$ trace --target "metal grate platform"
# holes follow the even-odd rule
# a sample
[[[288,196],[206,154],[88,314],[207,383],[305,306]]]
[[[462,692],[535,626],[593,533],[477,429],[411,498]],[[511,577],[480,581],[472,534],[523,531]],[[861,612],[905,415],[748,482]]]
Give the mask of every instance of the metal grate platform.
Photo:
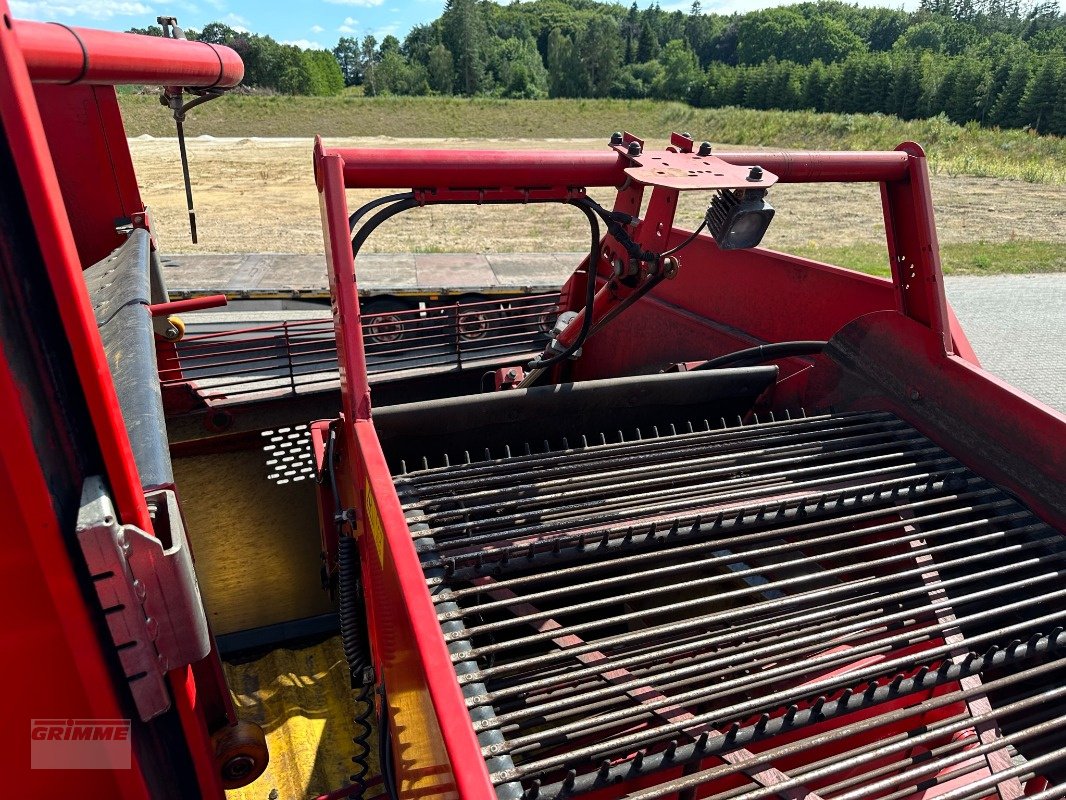
[[[761,798],[968,798],[1066,795],[1054,786],[1066,761],[1066,631],[1063,537],[897,417],[882,413],[851,413],[780,419],[744,426],[702,420],[686,427],[622,432],[542,447],[438,457],[393,477],[493,783],[500,798],[563,798],[609,788],[608,797]]]
[[[537,295],[502,301],[485,301],[363,315],[362,327],[368,375],[372,384],[414,376],[480,369],[485,370],[526,361],[541,353],[547,343],[557,310],[558,295]],[[338,388],[337,355],[333,320],[329,318],[293,321],[250,327],[223,326],[220,330],[192,333],[177,343],[177,362],[161,359],[160,382],[164,393],[189,387],[204,401],[213,405],[326,391]]]

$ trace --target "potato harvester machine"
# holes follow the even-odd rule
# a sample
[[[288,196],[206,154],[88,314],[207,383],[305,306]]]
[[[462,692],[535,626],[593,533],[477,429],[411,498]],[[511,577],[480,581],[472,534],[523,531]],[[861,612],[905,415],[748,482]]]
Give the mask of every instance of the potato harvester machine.
[[[528,800],[633,798],[963,800],[1066,797],[1065,418],[982,370],[945,298],[924,151],[912,142],[886,152],[717,152],[679,132],[661,149],[621,132],[591,151],[479,151],[312,148],[333,318],[300,327],[184,338],[180,315],[211,303],[169,299],[150,219],[139,194],[112,85],[160,83],[180,113],[182,90],[200,98],[240,82],[240,59],[223,47],[12,21],[0,0],[2,227],[0,397],[9,431],[0,447],[1,491],[9,516],[1,585],[9,615],[5,636],[9,754],[17,784],[36,795],[75,788],[88,797],[213,797],[248,784],[266,768],[266,739],[235,712],[218,652],[221,638],[271,630],[275,644],[312,617],[339,625],[352,692],[341,703],[359,722],[351,781],[324,796]],[[379,224],[434,204],[505,205],[518,221],[528,205],[550,203],[589,222],[588,254],[556,294],[478,308],[412,311],[409,324],[360,314],[358,253]],[[758,247],[774,216],[774,186],[801,182],[815,197],[824,182],[867,182],[880,188],[890,280]],[[24,719],[130,720],[131,765],[122,770],[29,769]],[[701,220],[678,214],[685,191],[705,200]],[[381,199],[351,210],[350,189],[381,190]],[[617,194],[608,207],[588,195],[607,187]],[[327,361],[330,391],[312,386]],[[290,762],[276,744],[273,767]]]

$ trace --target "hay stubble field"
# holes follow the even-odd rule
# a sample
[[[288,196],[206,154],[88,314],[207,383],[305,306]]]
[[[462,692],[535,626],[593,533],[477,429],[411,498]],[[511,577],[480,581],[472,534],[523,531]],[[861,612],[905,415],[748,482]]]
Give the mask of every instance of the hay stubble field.
[[[321,133],[329,144],[358,147],[503,149],[604,148],[610,130],[624,127],[647,135],[649,148],[664,147],[670,130],[685,129],[716,141],[716,149],[805,148],[837,149],[888,148],[908,138],[921,142],[929,153],[936,215],[945,269],[948,273],[1035,272],[1066,271],[1066,140],[954,125],[940,119],[906,122],[879,115],[840,115],[724,109],[692,109],[681,104],[644,101],[516,101],[446,98],[303,98],[234,96],[197,108],[186,125],[200,240],[195,246],[189,240],[177,145],[166,114],[152,96],[126,95],[121,105],[144,199],[152,207],[159,243],[164,252],[322,252],[320,223],[311,167],[313,134]],[[557,205],[506,207],[441,206],[414,210],[387,222],[368,241],[366,252],[535,252],[584,250],[587,226],[581,213]],[[888,273],[879,192],[874,185],[778,185],[770,194],[778,214],[763,244],[871,272]],[[697,192],[683,194],[676,225],[689,229],[699,224],[709,198]],[[351,192],[352,207],[379,193]],[[596,188],[589,193],[607,203],[613,191]]]
[[[317,197],[311,170],[312,140],[304,138],[193,138],[188,144],[201,243],[193,246],[189,239],[176,140],[143,136],[129,142],[143,195],[151,210],[163,252],[322,252],[322,242]],[[932,178],[936,215],[946,268],[954,272],[1064,270],[1066,264],[1066,185],[1042,185],[1039,192],[1023,181],[985,177],[937,175]],[[539,252],[583,250],[587,245],[587,224],[578,212],[552,204],[514,207],[440,206],[414,210],[387,222],[368,241],[366,252]],[[883,262],[883,225],[878,188],[872,185],[779,185],[770,194],[778,214],[763,244],[876,272]],[[331,144],[357,147],[527,149],[604,147],[603,141],[583,139],[519,140],[347,138],[327,140]],[[700,193],[684,193],[676,224],[690,229],[700,222],[708,200]],[[353,190],[348,201],[352,208],[380,193]],[[602,203],[610,202],[612,190],[598,189],[589,192]],[[1042,208],[1052,213],[1033,213],[1034,194],[1039,194]],[[1011,256],[1013,264],[994,264],[994,258]]]

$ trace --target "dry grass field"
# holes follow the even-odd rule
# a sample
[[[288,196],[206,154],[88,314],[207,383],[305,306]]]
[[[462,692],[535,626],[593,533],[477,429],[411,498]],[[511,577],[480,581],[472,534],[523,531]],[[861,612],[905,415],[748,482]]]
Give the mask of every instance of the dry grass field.
[[[152,209],[161,247],[166,252],[321,252],[322,244],[318,207],[311,167],[311,138],[232,138],[194,137],[188,143],[200,238],[199,246],[189,241],[176,140],[142,135],[129,141],[144,198]],[[1041,185],[1001,178],[938,174],[932,177],[936,214],[946,270],[960,272],[1066,271],[1066,184],[1056,183]],[[441,206],[414,210],[387,222],[369,240],[366,252],[514,252],[577,251],[587,247],[587,225],[581,213],[557,205],[498,207]],[[885,271],[883,227],[878,188],[872,185],[779,185],[770,194],[778,213],[764,245],[799,252],[872,272]],[[346,146],[414,148],[444,147],[497,149],[601,148],[605,142],[586,139],[456,139],[336,138],[327,143]],[[686,193],[680,205],[676,224],[690,229],[700,222],[708,199],[699,193]],[[348,202],[352,208],[379,192],[352,192]],[[611,199],[611,190],[594,190],[593,196],[604,204]],[[663,139],[649,145],[661,148]]]

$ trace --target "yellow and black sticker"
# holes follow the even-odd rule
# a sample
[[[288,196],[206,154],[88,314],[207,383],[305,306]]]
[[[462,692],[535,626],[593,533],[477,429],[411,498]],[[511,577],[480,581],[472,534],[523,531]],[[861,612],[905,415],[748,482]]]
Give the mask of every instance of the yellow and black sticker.
[[[379,565],[384,567],[384,529],[369,480],[366,481],[364,489],[364,498],[367,526],[379,558]]]

